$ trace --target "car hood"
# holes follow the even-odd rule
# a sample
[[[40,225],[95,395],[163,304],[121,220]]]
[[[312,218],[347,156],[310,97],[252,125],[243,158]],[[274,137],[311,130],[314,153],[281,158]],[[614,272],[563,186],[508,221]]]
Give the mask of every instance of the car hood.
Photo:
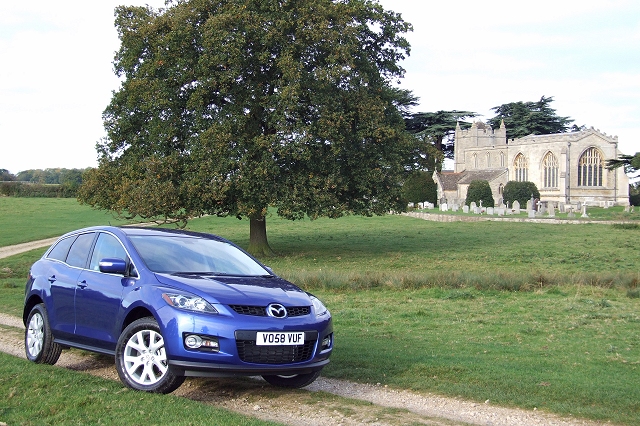
[[[228,305],[240,304],[261,306],[276,302],[288,306],[308,306],[312,304],[308,294],[293,284],[277,276],[265,277],[231,277],[219,276],[213,277],[191,276],[180,276],[165,274],[155,274],[161,284],[201,295],[205,294],[210,302]]]

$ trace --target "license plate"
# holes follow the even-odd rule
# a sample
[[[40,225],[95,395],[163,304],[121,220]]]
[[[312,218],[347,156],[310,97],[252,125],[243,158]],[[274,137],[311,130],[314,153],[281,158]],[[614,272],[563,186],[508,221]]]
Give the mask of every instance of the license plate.
[[[256,345],[270,345],[268,346],[277,345],[288,345],[286,346],[295,345],[304,345],[305,332],[257,332],[256,341]]]

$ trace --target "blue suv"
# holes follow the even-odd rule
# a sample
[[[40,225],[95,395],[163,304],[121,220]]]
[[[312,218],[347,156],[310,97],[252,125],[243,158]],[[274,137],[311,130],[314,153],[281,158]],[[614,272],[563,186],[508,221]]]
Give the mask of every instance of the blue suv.
[[[81,229],[64,235],[31,267],[26,288],[23,320],[26,326],[25,348],[28,359],[37,363],[56,364],[62,349],[73,347],[114,356],[119,377],[125,385],[138,390],[167,393],[179,387],[187,376],[260,375],[272,385],[297,388],[306,386],[314,381],[328,362],[333,348],[333,332],[331,314],[320,300],[280,277],[231,242],[214,235],[167,229],[104,226]]]

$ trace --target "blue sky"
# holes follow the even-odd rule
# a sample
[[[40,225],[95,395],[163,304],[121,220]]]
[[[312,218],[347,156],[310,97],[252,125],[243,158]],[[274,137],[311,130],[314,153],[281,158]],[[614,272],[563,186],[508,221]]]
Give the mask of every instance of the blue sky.
[[[542,96],[554,96],[553,106],[559,115],[572,117],[577,124],[598,129],[605,133],[618,136],[621,151],[630,155],[640,150],[640,2],[633,0],[565,0],[526,2],[484,0],[447,2],[420,0],[381,0],[382,5],[399,13],[415,27],[407,36],[412,46],[411,56],[402,64],[407,72],[400,86],[411,90],[421,99],[416,111],[469,110],[483,115],[485,120],[493,116],[491,108],[507,102],[537,100]],[[5,3],[0,17],[0,166],[14,173],[31,168],[82,168],[96,165],[95,143],[104,135],[100,116],[119,83],[112,71],[112,58],[119,45],[113,22],[113,9],[120,4],[148,4],[155,7],[164,6],[164,0],[101,0],[97,2],[74,0]]]

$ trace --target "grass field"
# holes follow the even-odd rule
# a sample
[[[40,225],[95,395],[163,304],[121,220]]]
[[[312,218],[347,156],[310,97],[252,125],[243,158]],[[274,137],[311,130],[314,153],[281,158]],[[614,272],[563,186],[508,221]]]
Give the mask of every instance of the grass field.
[[[399,216],[372,217],[347,217],[341,219],[291,222],[272,217],[267,221],[270,243],[279,256],[265,260],[275,271],[319,295],[332,311],[336,333],[336,346],[332,360],[323,375],[473,399],[501,405],[543,409],[561,414],[631,425],[640,424],[640,271],[639,229],[599,224],[573,225],[544,225],[525,223],[437,223]],[[36,251],[0,260],[0,300],[3,312],[19,315],[27,268],[44,250]],[[216,233],[246,246],[248,242],[248,220],[208,217],[190,221],[189,228]],[[57,227],[69,226],[59,218],[55,220]]]

